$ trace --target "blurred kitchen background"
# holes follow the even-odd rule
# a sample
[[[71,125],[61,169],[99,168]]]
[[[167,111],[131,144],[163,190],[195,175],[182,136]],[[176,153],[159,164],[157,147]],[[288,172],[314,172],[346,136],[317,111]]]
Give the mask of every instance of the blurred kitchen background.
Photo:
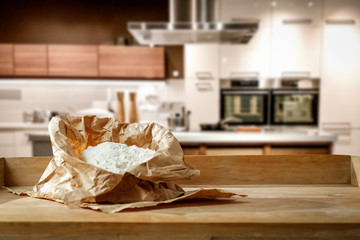
[[[78,115],[95,114],[101,116],[111,116],[129,122],[156,122],[169,128],[179,140],[186,154],[350,154],[360,156],[360,14],[360,1],[356,0],[166,0],[148,1],[143,0],[123,1],[106,0],[101,2],[36,0],[32,1],[1,1],[0,7],[0,156],[38,156],[51,154],[51,147],[47,130],[47,123],[52,116],[73,114]],[[135,102],[131,102],[130,95],[135,96]],[[118,108],[124,107],[123,114]]]

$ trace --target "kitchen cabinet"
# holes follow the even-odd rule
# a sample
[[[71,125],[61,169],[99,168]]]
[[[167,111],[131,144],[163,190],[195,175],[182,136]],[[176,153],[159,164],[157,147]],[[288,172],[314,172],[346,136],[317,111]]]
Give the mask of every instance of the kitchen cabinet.
[[[185,69],[185,79],[212,80],[217,80],[219,76],[219,44],[187,44],[184,51]]]
[[[360,106],[360,97],[359,93],[360,85],[360,70],[359,66],[360,58],[360,30],[353,25],[325,25],[324,30],[323,61],[323,79],[321,83],[321,87],[320,102],[321,102],[320,115],[321,122],[348,122],[353,126],[360,126],[360,116],[359,112]]]
[[[323,7],[322,0],[278,0],[272,1],[273,13],[273,24],[275,27],[285,25],[311,24],[313,26],[322,26],[322,15]],[[342,1],[336,0],[340,2]]]
[[[190,131],[196,131],[200,130],[200,124],[205,123],[217,123],[220,118],[220,97],[219,80],[202,81],[195,79],[185,79],[185,105],[187,110],[191,111],[190,120]]]
[[[14,68],[13,49],[13,45],[11,44],[0,44],[0,76],[12,76],[14,73]]]
[[[183,149],[184,155],[287,155],[310,154],[332,154],[332,142],[302,142],[304,143],[295,142],[277,143],[279,142],[265,143],[219,143],[205,143],[180,143]]]
[[[14,44],[14,56],[15,72],[15,76],[47,76],[47,45],[43,44]]]
[[[64,45],[50,44],[48,46],[49,76],[56,77],[98,77],[98,66],[97,45]]]
[[[157,79],[161,79],[165,77],[165,56],[163,47],[157,47],[153,48],[149,47],[139,47],[135,46],[131,47],[117,46],[99,46],[99,76],[102,77],[134,78]]]
[[[186,109],[191,111],[190,120],[190,131],[196,131],[200,130],[200,123],[215,123],[219,121],[220,117],[220,100],[219,67],[218,61],[219,57],[219,44],[189,44],[185,46],[185,103]]]
[[[253,37],[248,44],[220,44],[220,58],[221,64],[220,66],[221,78],[231,78],[252,77],[256,77],[265,78],[270,76],[270,52],[271,46],[270,42],[271,38],[271,28],[267,27],[261,27]]]
[[[356,0],[324,0],[324,18],[325,22],[330,23],[335,23],[333,24],[339,23],[353,23],[359,26],[360,22],[360,1]]]
[[[14,135],[14,131],[10,130],[5,130],[7,131],[0,131],[0,157],[10,157],[14,156],[14,148],[15,142]]]
[[[271,75],[274,77],[291,76],[320,77],[322,30],[322,1],[288,0],[281,0],[279,1],[274,1],[273,8],[273,31],[271,52],[272,56],[271,63]]]
[[[31,143],[28,139],[28,132],[30,131],[12,130],[3,130],[1,131],[0,132],[0,157],[31,157],[32,155],[32,147]]]
[[[260,28],[267,27],[271,25],[271,0],[256,0],[258,1],[250,0],[220,0],[220,14],[219,18],[221,22],[234,22],[244,20],[252,19],[259,20],[259,24]]]
[[[347,0],[345,1],[332,1],[326,0],[324,4],[324,16],[325,24],[323,30],[323,55],[322,60],[323,78],[321,84],[320,101],[321,105],[320,110],[320,126],[328,131],[333,131],[339,134],[338,140],[334,146],[334,154],[347,154],[360,155],[360,116],[359,112],[360,106],[360,96],[358,92],[360,88],[360,71],[359,67],[360,57],[360,31],[358,26],[360,13],[360,2]]]
[[[321,55],[322,28],[318,27],[313,27],[306,24],[304,25],[285,25],[278,27],[274,27],[273,31],[271,69],[271,75],[274,77],[293,76],[312,77],[320,77]]]

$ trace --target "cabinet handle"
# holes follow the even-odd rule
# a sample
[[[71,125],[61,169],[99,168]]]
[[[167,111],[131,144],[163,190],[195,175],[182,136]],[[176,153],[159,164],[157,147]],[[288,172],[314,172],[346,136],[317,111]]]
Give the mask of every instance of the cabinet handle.
[[[312,24],[313,20],[312,22],[312,19],[284,19],[283,22],[283,24]]]
[[[321,128],[325,131],[326,131],[340,135],[347,136],[349,136],[351,133],[351,123],[349,122],[323,122]]]
[[[244,78],[258,78],[259,74],[259,72],[231,72],[230,74],[230,78],[237,78],[235,77]]]
[[[307,71],[290,71],[286,72],[282,72],[281,75],[283,78],[290,77],[302,77],[309,78],[311,75],[311,73]]]
[[[212,91],[212,85],[209,83],[196,83],[196,86],[199,91]]]
[[[326,24],[333,25],[352,25],[356,24],[356,21],[352,19],[326,19],[325,22]]]
[[[203,80],[212,80],[213,78],[213,77],[211,73],[212,72],[196,72],[196,75],[198,79]]]
[[[323,128],[330,129],[351,129],[351,122],[323,122],[322,125]]]

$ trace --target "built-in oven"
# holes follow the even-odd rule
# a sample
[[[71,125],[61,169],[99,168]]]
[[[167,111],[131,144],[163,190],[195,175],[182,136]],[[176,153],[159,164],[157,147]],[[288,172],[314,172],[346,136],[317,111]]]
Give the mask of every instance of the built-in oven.
[[[319,79],[302,78],[298,79],[294,78],[290,79],[274,79],[274,85],[271,92],[270,109],[270,125],[318,125],[319,105]]]
[[[221,79],[221,99],[220,116],[222,121],[226,122],[227,125],[264,125],[268,123],[268,115],[270,96],[270,91],[266,80],[252,79]]]

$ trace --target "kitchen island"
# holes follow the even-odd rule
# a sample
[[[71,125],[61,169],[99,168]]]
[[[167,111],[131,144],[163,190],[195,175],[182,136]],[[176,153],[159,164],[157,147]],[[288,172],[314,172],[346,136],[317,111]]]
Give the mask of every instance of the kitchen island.
[[[332,145],[337,139],[336,135],[324,132],[311,130],[293,131],[295,130],[286,130],[270,132],[265,131],[259,132],[228,132],[224,131],[204,132],[172,132],[183,146],[184,154],[195,155],[267,155],[300,154],[332,154]]]
[[[310,128],[304,128],[302,129],[284,129],[270,130],[258,132],[241,132],[219,131],[183,132],[173,132],[174,136],[178,139],[184,151],[184,155],[272,155],[313,154],[331,154],[333,144],[338,139],[336,135]],[[49,135],[46,124],[16,123],[0,123],[0,135],[3,140],[0,144],[1,153],[5,156],[17,156],[21,157],[30,156],[41,156],[34,153],[34,148],[38,149],[38,146],[45,149],[39,149],[39,153],[47,153],[51,152],[51,147]]]

